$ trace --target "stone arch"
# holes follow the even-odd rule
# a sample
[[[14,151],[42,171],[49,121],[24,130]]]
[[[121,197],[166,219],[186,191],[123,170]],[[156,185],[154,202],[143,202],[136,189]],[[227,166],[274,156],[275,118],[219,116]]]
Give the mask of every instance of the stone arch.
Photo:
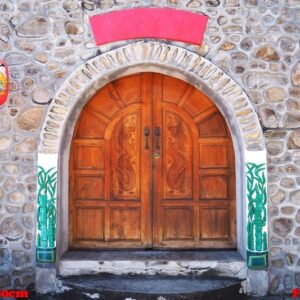
[[[167,44],[155,42],[138,42],[121,47],[98,56],[88,61],[73,72],[56,93],[46,115],[42,128],[39,153],[58,153],[64,126],[70,114],[78,102],[84,103],[102,86],[112,80],[124,75],[134,73],[131,68],[140,66],[140,70],[146,71],[155,67],[168,75],[171,71],[173,77],[177,77],[184,80],[201,89],[211,97],[222,112],[232,116],[241,134],[243,148],[247,151],[263,151],[265,148],[261,127],[256,113],[248,97],[241,87],[213,63],[197,54],[186,49]],[[245,116],[252,120],[252,126],[247,129],[245,125]]]
[[[253,181],[253,172],[257,171],[257,175],[263,179],[262,193],[266,191],[266,154],[262,130],[256,113],[247,95],[242,88],[220,69],[208,60],[201,56],[184,48],[160,42],[147,41],[129,44],[107,52],[92,59],[77,68],[63,84],[57,92],[46,114],[41,133],[38,158],[39,169],[44,172],[52,168],[58,170],[57,177],[57,226],[51,229],[57,232],[58,257],[67,249],[68,245],[67,233],[68,201],[61,201],[68,198],[65,185],[68,180],[67,175],[69,146],[72,136],[72,132],[78,116],[83,107],[96,91],[109,82],[123,76],[139,72],[154,72],[166,74],[186,81],[201,90],[211,98],[224,116],[232,135],[235,151],[236,160],[237,188],[237,230],[238,252],[247,260],[249,268],[267,268],[267,223],[265,211],[266,202],[263,206],[264,211],[258,213],[265,218],[259,225],[260,234],[257,230],[257,226],[248,218],[248,202],[246,188],[247,178]],[[55,262],[56,246],[56,241],[50,245],[48,240],[41,246],[40,237],[44,235],[44,241],[48,235],[38,225],[37,240],[37,262]],[[41,207],[40,195],[45,193],[39,185],[39,195],[38,206]],[[252,225],[249,233],[249,221]],[[251,241],[249,245],[249,237]]]

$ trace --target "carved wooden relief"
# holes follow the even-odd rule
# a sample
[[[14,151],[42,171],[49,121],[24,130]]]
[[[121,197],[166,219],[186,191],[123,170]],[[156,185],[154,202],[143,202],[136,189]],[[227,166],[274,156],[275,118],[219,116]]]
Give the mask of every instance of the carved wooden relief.
[[[189,147],[191,140],[189,131],[187,126],[181,118],[177,114],[168,112],[166,113],[165,148],[164,158],[166,161],[165,182],[166,180],[165,191],[165,196],[168,197],[174,196],[185,197],[191,197],[191,180],[192,176],[191,169],[191,150]]]
[[[138,118],[137,114],[131,114],[121,119],[116,125],[114,129],[111,145],[114,150],[112,154],[112,191],[113,197],[137,197],[137,173],[139,161],[138,151],[139,135],[137,128]]]

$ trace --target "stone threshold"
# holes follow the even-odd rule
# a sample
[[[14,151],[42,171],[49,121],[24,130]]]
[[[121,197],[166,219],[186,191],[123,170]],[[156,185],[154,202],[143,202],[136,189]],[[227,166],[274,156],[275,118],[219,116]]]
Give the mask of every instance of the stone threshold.
[[[103,297],[106,291],[109,297],[107,299],[117,298],[118,300],[123,299],[141,299],[145,300],[152,299],[193,299],[197,300],[202,299],[214,299],[220,299],[219,296],[227,293],[227,298],[222,299],[232,299],[232,296],[239,296],[241,292],[241,280],[229,278],[215,279],[205,279],[194,276],[170,276],[124,275],[99,274],[95,275],[91,275],[73,276],[60,278],[60,285],[66,289],[71,290],[85,291],[91,295],[98,293]]]
[[[228,278],[245,279],[247,274],[246,263],[237,251],[159,251],[154,250],[136,251],[121,250],[89,251],[77,251],[74,250],[65,252],[58,263],[58,271],[60,276],[85,275],[100,274],[129,275],[168,275],[199,276],[205,278],[227,277]]]

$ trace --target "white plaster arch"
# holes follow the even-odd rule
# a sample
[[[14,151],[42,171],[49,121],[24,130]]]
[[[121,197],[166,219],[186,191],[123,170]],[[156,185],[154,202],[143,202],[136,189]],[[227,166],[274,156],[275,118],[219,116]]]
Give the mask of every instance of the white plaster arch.
[[[68,241],[67,237],[68,231],[68,191],[66,187],[68,180],[68,154],[74,126],[81,110],[96,91],[109,82],[123,76],[140,72],[156,72],[166,74],[188,82],[209,96],[211,100],[215,103],[225,118],[231,133],[235,149],[237,182],[237,232],[238,250],[242,256],[246,258],[246,237],[247,203],[246,186],[245,163],[250,162],[257,164],[266,164],[266,154],[262,130],[256,113],[247,95],[239,85],[219,68],[211,62],[200,55],[180,47],[161,42],[150,41],[132,43],[112,50],[93,58],[76,69],[58,90],[48,110],[42,126],[38,157],[38,164],[46,169],[53,167],[58,170],[57,211],[57,238],[58,258],[68,247]],[[267,232],[267,224],[264,231]]]
[[[265,147],[261,127],[256,113],[248,97],[241,87],[213,63],[201,56],[184,48],[159,42],[137,42],[109,51],[94,58],[83,64],[73,72],[56,93],[46,115],[42,128],[39,153],[58,153],[62,137],[62,132],[71,112],[78,103],[84,103],[100,88],[107,83],[119,77],[139,71],[153,69],[163,72],[187,81],[210,96],[222,112],[233,118],[241,134],[243,149],[250,151],[263,151]],[[251,126],[245,121],[245,117],[251,120]]]

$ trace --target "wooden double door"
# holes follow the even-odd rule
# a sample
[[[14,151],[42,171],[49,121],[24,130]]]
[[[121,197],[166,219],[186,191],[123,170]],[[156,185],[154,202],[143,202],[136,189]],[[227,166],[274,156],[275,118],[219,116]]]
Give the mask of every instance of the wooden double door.
[[[234,155],[230,135],[223,117],[209,98],[201,92],[185,82],[175,78],[155,73],[142,73],[119,79],[106,85],[85,106],[77,122],[72,142],[70,160],[70,202],[69,243],[71,248],[116,248],[234,248],[236,244]]]

